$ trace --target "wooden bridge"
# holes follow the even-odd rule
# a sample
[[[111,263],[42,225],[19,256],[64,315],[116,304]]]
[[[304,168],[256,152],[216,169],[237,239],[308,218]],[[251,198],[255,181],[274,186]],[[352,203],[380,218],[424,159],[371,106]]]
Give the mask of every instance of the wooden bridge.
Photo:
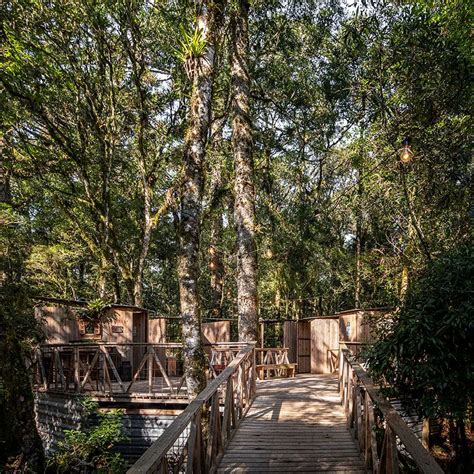
[[[390,473],[407,472],[442,473],[441,469],[391,404],[379,394],[363,368],[355,360],[346,345],[342,344],[339,350],[339,375],[301,375],[291,379],[271,379],[257,382],[255,349],[251,346],[243,347],[229,365],[188,406],[161,436],[129,470],[129,474],[162,473],[180,473],[303,472]]]

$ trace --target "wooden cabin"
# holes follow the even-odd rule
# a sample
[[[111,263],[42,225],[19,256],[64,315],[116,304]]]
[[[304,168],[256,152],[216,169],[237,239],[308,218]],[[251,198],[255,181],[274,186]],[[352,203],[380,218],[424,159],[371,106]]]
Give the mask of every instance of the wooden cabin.
[[[152,316],[148,310],[137,306],[114,304],[106,307],[101,313],[100,317],[92,318],[88,316],[88,302],[51,298],[43,298],[35,308],[35,316],[41,321],[47,344],[65,344],[81,342],[99,342],[119,344],[124,344],[116,348],[120,361],[130,364],[132,372],[136,370],[146,350],[146,346],[128,345],[132,343],[143,343],[162,344],[166,343],[167,319]],[[230,341],[230,320],[217,320],[203,323],[202,327],[203,341],[205,345]],[[165,360],[165,349],[159,349],[159,358]]]
[[[41,321],[47,344],[65,344],[81,342],[102,342],[119,344],[140,343],[148,343],[148,310],[136,306],[115,304],[108,306],[96,317],[91,317],[87,302],[49,298],[44,298],[41,303],[35,307],[35,317]],[[117,346],[117,356],[121,361],[130,366],[130,371],[134,370],[144,354],[145,347],[139,346]]]
[[[331,373],[334,371],[339,343],[339,324],[338,315],[333,316],[328,316],[311,318],[295,321],[285,321],[284,326],[284,346],[288,348],[289,361],[298,364],[298,373]]]
[[[88,317],[87,302],[48,298],[35,307],[35,315],[42,323],[47,343],[52,344],[65,344],[75,342],[93,341],[118,343],[147,342],[148,338],[148,310],[136,306],[113,304],[105,308],[97,318]]]
[[[343,311],[329,316],[320,316],[293,321],[284,321],[284,338],[283,345],[288,348],[289,361],[298,364],[298,373],[332,373],[337,369],[339,342],[345,342],[351,350],[358,354],[363,344],[373,341],[374,336],[371,330],[371,320],[382,316],[388,312],[387,308],[371,308],[369,309],[356,309]]]

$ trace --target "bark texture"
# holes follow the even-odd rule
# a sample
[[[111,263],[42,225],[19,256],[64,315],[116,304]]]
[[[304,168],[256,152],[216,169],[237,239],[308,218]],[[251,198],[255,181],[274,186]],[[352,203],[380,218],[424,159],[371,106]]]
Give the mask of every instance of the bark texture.
[[[202,31],[206,44],[204,54],[197,58],[190,58],[192,87],[188,120],[184,149],[184,180],[182,190],[180,208],[180,251],[178,267],[182,328],[185,377],[189,397],[193,397],[205,387],[206,381],[204,369],[205,365],[205,357],[202,345],[200,303],[198,288],[199,261],[200,223],[202,209],[203,187],[203,164],[207,139],[209,130],[213,82],[213,70],[215,53],[213,32],[215,15],[218,5],[213,1],[196,2],[197,12],[197,25]]]
[[[239,341],[256,341],[258,336],[257,281],[257,262],[255,238],[255,205],[254,176],[252,150],[252,128],[250,116],[250,81],[248,63],[248,51],[249,47],[248,30],[248,20],[249,2],[245,0],[239,0],[237,10],[232,19],[232,42],[231,69],[233,94],[232,105],[232,144],[235,163],[235,184],[234,188],[235,198],[234,212],[237,235],[237,302]]]
[[[217,246],[222,233],[222,215],[219,213],[212,217],[210,238],[209,255],[210,282],[211,310],[211,317],[218,318],[222,317],[222,301],[223,285],[224,269],[222,260],[219,252]]]

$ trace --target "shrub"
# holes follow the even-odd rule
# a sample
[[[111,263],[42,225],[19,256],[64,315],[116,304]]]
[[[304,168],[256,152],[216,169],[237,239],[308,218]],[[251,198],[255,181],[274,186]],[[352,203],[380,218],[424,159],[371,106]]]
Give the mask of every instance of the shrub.
[[[127,464],[120,453],[113,452],[112,448],[116,443],[125,439],[122,428],[123,411],[119,410],[112,410],[105,413],[98,411],[98,405],[86,398],[83,402],[88,420],[94,419],[94,423],[87,422],[82,430],[65,430],[65,439],[58,444],[58,449],[52,459],[50,464],[60,472],[88,472],[117,473],[126,472]]]

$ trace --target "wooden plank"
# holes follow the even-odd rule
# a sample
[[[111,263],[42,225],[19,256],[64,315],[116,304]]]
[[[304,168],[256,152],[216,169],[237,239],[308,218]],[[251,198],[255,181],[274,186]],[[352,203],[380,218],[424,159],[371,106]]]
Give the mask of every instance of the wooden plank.
[[[42,380],[42,384],[44,389],[48,389],[48,382],[45,369],[44,367],[43,358],[43,353],[39,348],[37,351],[37,356],[38,364],[40,368],[40,371]]]
[[[311,373],[320,374],[327,374],[333,372],[332,356],[331,351],[338,346],[339,338],[339,324],[337,319],[327,318],[316,318],[310,322],[311,328]]]
[[[276,379],[260,382],[257,394],[251,408],[227,448],[219,466],[218,472],[225,472],[228,466],[241,467],[246,472],[291,472],[341,469],[362,471],[364,467],[359,451],[346,426],[344,414],[337,395],[337,380],[335,376],[321,375],[303,375],[291,380],[290,385],[286,379]]]
[[[80,385],[80,373],[79,364],[80,362],[79,347],[75,347],[73,352],[74,356],[73,365],[74,363],[74,383],[75,391],[79,393]]]
[[[131,388],[136,381],[141,371],[146,363],[148,359],[148,353],[145,353],[135,373],[132,378],[132,379],[127,388],[126,391],[128,393],[130,392]]]

